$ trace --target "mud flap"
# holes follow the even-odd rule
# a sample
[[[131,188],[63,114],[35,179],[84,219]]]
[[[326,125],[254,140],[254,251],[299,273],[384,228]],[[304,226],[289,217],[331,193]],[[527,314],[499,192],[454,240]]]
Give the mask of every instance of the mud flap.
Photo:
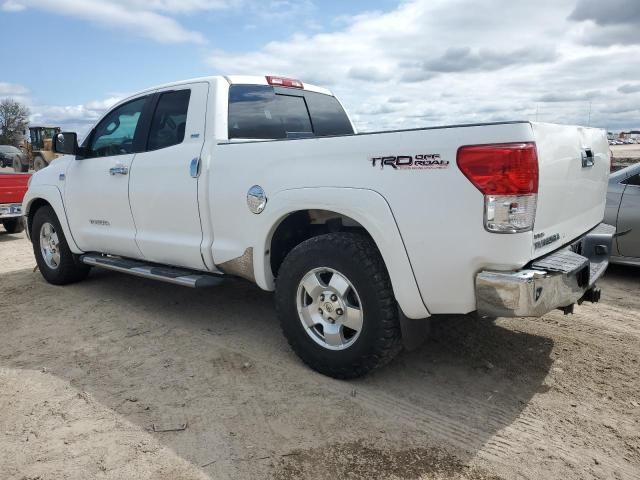
[[[430,318],[418,319],[410,319],[406,317],[400,308],[398,308],[402,338],[403,347],[408,351],[414,350],[420,347],[424,342],[430,331]]]

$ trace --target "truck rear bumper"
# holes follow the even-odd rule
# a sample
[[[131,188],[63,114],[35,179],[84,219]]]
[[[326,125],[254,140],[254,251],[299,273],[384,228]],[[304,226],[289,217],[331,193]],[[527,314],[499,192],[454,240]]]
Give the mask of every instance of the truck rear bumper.
[[[19,202],[15,204],[0,204],[0,221],[8,218],[21,217],[22,215],[22,206]]]
[[[482,271],[476,275],[476,296],[477,310],[480,315],[494,317],[539,317],[557,308],[564,308],[583,301],[599,301],[599,291],[595,287],[595,283],[605,271],[608,265],[615,228],[602,223],[569,246],[534,261],[527,268],[516,271]]]

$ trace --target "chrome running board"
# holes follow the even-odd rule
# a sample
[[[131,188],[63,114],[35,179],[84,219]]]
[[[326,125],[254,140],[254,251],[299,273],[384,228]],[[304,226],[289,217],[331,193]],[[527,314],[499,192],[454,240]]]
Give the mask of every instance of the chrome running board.
[[[222,283],[224,275],[207,273],[199,271],[143,262],[119,257],[107,256],[99,254],[85,254],[80,257],[83,263],[90,266],[103,268],[144,278],[152,279],[183,286],[194,288],[213,287]]]

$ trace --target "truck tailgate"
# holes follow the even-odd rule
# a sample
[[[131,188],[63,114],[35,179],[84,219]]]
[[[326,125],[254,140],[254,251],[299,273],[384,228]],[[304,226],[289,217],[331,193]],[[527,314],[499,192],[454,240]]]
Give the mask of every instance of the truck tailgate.
[[[0,174],[0,204],[15,203],[21,203],[28,187],[28,181],[31,175],[27,173],[9,173],[7,174]]]
[[[609,149],[605,130],[599,129],[532,122],[533,131],[537,147],[539,166],[539,189],[533,241],[533,257],[536,258],[558,248],[583,234],[603,220],[610,167]]]

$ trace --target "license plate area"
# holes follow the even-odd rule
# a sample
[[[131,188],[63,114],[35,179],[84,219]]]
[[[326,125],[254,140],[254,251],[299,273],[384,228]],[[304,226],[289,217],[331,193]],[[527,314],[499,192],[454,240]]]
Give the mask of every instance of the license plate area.
[[[607,266],[612,245],[612,240],[616,230],[612,225],[600,224],[585,235],[564,248],[533,262],[531,268],[535,269],[562,273],[575,276],[579,287],[585,288],[591,285],[600,277]]]

